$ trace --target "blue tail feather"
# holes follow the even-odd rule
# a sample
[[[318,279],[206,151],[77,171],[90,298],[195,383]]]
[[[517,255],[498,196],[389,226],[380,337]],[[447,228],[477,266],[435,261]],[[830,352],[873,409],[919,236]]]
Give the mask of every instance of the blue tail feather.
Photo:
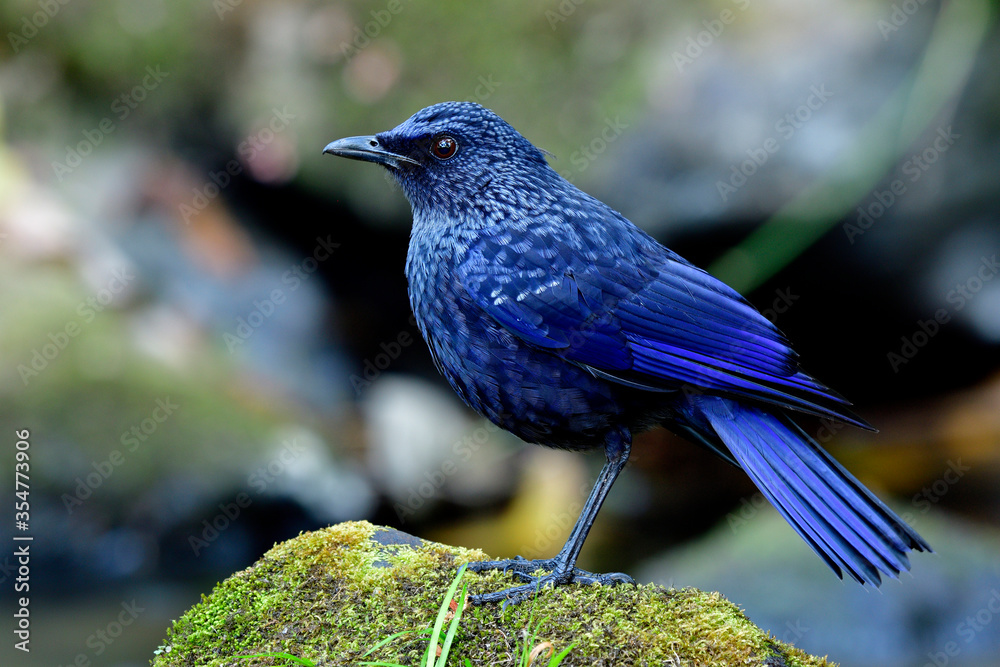
[[[787,416],[719,397],[700,396],[692,398],[686,409],[686,429],[696,431],[716,449],[724,447],[749,475],[761,491],[796,531],[840,577],[844,572],[862,584],[881,585],[881,573],[896,578],[900,572],[909,570],[908,550],[932,551],[925,541],[838,463]]]

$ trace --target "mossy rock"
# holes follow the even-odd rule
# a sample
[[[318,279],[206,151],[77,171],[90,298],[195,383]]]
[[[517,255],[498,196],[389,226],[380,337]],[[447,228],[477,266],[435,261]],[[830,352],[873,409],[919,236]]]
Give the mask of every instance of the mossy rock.
[[[318,667],[353,665],[365,660],[417,665],[429,641],[415,633],[432,626],[446,591],[461,563],[487,558],[483,552],[433,543],[365,522],[349,522],[302,535],[272,548],[255,565],[230,577],[174,623],[152,663],[154,667],[284,665],[298,664],[280,657],[239,657],[282,652],[307,660]],[[536,598],[504,610],[498,606],[468,607],[461,618],[449,664],[517,665],[523,646],[550,642],[555,651],[574,645],[562,665],[831,665],[771,637],[748,620],[739,608],[720,595],[691,589],[669,590],[655,585],[606,587],[573,585],[543,590]],[[497,590],[516,583],[500,572],[465,575],[471,593]],[[400,631],[414,631],[388,642],[363,658],[370,648]]]

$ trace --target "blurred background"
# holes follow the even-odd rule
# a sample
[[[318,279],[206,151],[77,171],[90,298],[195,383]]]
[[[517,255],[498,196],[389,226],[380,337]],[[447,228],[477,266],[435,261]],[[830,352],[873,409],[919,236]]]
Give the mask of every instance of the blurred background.
[[[553,555],[564,541],[603,459],[526,446],[467,411],[437,374],[410,316],[403,273],[410,218],[406,200],[377,167],[320,156],[329,140],[391,128],[424,106],[443,100],[474,100],[492,108],[543,150],[564,177],[615,207],[658,239],[743,292],[792,339],[807,370],[850,398],[880,434],[820,423],[809,426],[822,443],[926,537],[938,553],[913,557],[913,573],[874,592],[837,580],[737,470],[661,430],[643,435],[587,543],[580,566],[633,573],[640,581],[719,590],[780,639],[849,665],[1000,665],[1000,78],[1000,38],[994,1],[724,0],[664,3],[558,0],[499,4],[394,0],[339,2],[244,0],[6,0],[0,7],[0,445],[2,665],[146,665],[171,622],[220,580],[256,561],[273,543],[331,523],[364,518],[434,540],[482,548],[496,557]],[[31,654],[13,649],[14,535],[31,534]],[[12,504],[16,430],[30,433],[30,528],[17,531]]]

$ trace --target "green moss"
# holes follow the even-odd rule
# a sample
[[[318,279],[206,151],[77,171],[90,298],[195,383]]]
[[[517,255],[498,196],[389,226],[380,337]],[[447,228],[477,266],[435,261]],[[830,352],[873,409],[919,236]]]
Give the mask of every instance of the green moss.
[[[487,558],[483,552],[424,542],[418,546],[379,544],[373,536],[383,529],[366,522],[346,523],[309,533],[275,546],[258,563],[217,585],[214,591],[174,623],[159,654],[153,661],[154,667],[194,666],[283,665],[292,663],[276,658],[235,658],[242,655],[282,652],[309,659],[317,665],[353,665],[379,640],[404,630],[418,631],[431,626],[445,590],[460,563]],[[475,665],[515,665],[519,642],[542,619],[536,640],[551,642],[556,651],[577,642],[563,665],[825,665],[830,664],[774,639],[751,623],[737,606],[718,594],[691,589],[674,590],[648,585],[636,587],[569,586],[543,590],[535,600],[504,610],[497,606],[468,608],[451,652],[453,665],[467,658]],[[406,635],[388,643],[365,659],[416,664],[426,645],[417,635]],[[495,590],[513,583],[501,573],[467,574],[471,593]]]

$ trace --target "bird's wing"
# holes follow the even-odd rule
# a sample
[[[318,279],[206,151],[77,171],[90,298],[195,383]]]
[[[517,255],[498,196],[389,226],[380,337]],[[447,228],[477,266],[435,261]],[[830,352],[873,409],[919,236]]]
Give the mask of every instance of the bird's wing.
[[[655,391],[702,390],[755,399],[871,428],[845,408],[850,403],[800,370],[796,356],[779,330],[734,290],[651,240],[648,246],[618,255],[608,253],[609,244],[593,250],[553,240],[517,251],[486,238],[470,251],[458,274],[470,297],[499,324],[528,343],[588,368],[593,374],[628,386]]]

